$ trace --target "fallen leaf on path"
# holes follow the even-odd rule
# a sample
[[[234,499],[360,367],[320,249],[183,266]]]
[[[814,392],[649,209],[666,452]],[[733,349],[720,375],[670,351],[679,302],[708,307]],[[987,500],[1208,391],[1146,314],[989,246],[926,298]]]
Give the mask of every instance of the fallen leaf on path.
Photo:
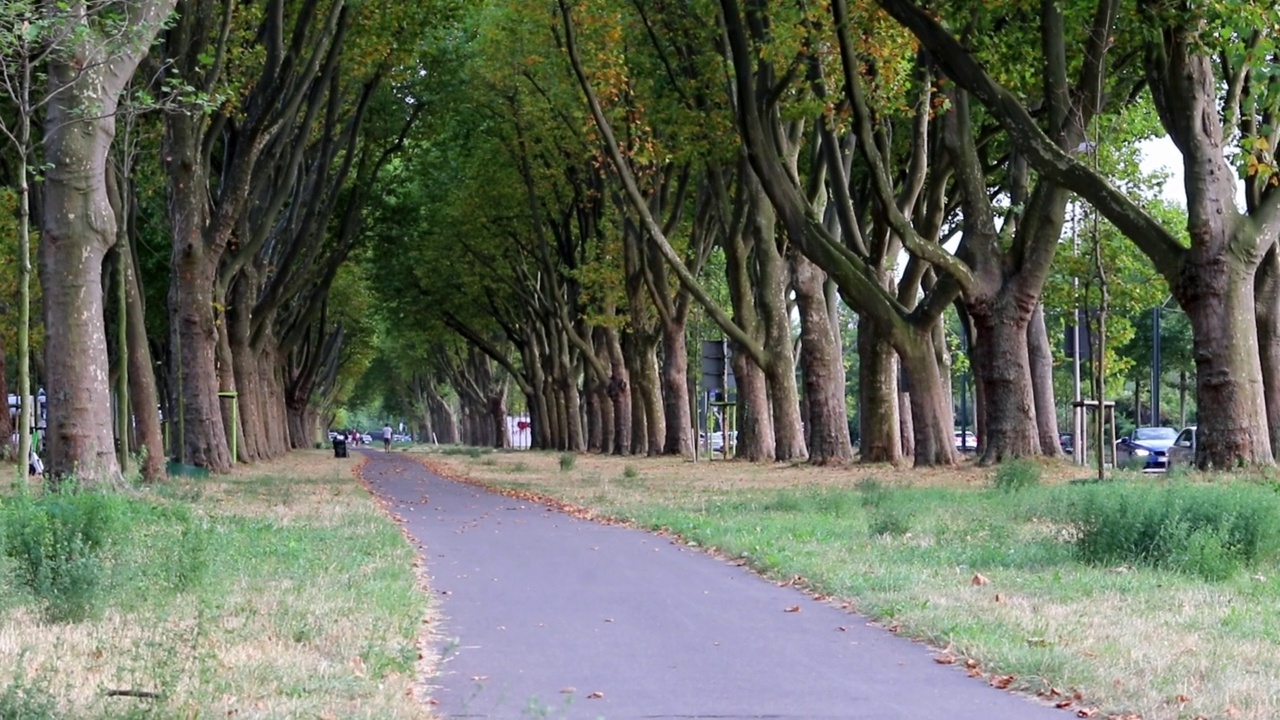
[[[1190,702],[1191,698],[1184,694],[1178,694],[1176,697],[1176,702],[1183,704]]]
[[[488,679],[487,675],[476,675],[471,677],[471,681],[478,682],[483,681]]]
[[[571,694],[576,692],[576,688],[572,687],[566,687],[562,689],[561,688],[560,693],[563,694]]]
[[[1005,603],[1005,596],[1000,593],[996,593],[995,598],[994,597],[996,603]]]
[[[943,653],[945,654],[938,655],[934,657],[934,661],[939,664],[950,665],[956,663],[956,659],[951,653]]]
[[[1082,708],[1077,711],[1076,716],[1080,718],[1087,718],[1094,717],[1097,713],[1097,708]]]
[[[972,585],[977,586],[983,586],[989,584],[990,580],[985,576],[980,573],[975,573],[971,581]]]
[[[588,699],[604,699],[604,693],[600,691],[594,691],[587,696]]]
[[[1071,707],[1075,702],[1071,700],[1063,700],[1055,703],[1055,708],[1060,709],[1066,709]]]
[[[837,630],[841,632],[845,632],[847,631],[847,627],[843,626],[839,626],[838,625]]]
[[[784,612],[791,613],[797,613],[801,611],[801,607],[799,605],[795,605],[789,607],[784,610]]]
[[[1013,675],[1004,675],[1002,676],[997,676],[992,678],[990,682],[991,685],[999,689],[1007,689],[1017,677]]]

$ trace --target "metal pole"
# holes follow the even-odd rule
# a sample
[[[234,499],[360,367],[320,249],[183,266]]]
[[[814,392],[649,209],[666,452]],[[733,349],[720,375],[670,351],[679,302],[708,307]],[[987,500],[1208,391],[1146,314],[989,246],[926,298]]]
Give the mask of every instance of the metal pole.
[[[1078,465],[1083,465],[1085,461],[1084,448],[1085,444],[1084,431],[1082,398],[1081,391],[1081,344],[1081,313],[1077,309],[1073,330],[1073,356],[1072,361],[1074,394],[1073,415],[1073,462]]]
[[[1162,348],[1161,307],[1157,306],[1153,310],[1152,318],[1153,326],[1153,349],[1151,375],[1151,394],[1150,407],[1152,420],[1150,424],[1154,426],[1162,425],[1160,417],[1160,396],[1162,360],[1161,354]]]

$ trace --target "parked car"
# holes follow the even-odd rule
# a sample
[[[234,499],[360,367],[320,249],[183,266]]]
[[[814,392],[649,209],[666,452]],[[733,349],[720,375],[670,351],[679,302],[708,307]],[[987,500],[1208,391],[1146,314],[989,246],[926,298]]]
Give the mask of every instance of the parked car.
[[[1117,467],[1125,467],[1146,472],[1164,472],[1167,468],[1167,453],[1180,433],[1173,427],[1144,427],[1136,429],[1117,442],[1115,450],[1115,462]]]
[[[1191,425],[1182,430],[1167,451],[1167,467],[1171,468],[1175,465],[1186,467],[1194,467],[1196,462],[1197,444],[1197,426]]]
[[[1072,433],[1063,433],[1059,435],[1059,442],[1063,453],[1067,455],[1072,455],[1074,452],[1074,437]]]
[[[720,453],[724,451],[725,437],[725,433],[721,432],[713,432],[710,436],[710,445],[712,452]],[[731,431],[727,433],[728,437],[729,448],[736,449],[737,431]]]
[[[964,431],[955,431],[953,439],[954,445],[957,450],[973,452],[977,450],[978,444],[977,438],[972,432]]]

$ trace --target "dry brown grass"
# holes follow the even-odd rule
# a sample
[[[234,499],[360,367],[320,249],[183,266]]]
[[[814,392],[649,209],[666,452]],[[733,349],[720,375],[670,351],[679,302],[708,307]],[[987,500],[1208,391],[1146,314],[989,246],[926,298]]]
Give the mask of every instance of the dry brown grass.
[[[433,671],[431,617],[412,548],[394,535],[386,515],[352,476],[359,458],[337,462],[328,451],[302,451],[270,463],[239,469],[228,476],[178,481],[184,487],[172,489],[211,527],[208,581],[166,602],[130,602],[128,611],[111,606],[94,619],[76,624],[46,624],[30,607],[0,611],[0,694],[19,676],[57,700],[56,718],[119,717],[154,702],[157,717],[313,718],[430,719],[421,679]],[[160,691],[163,700],[103,697],[106,690]]]

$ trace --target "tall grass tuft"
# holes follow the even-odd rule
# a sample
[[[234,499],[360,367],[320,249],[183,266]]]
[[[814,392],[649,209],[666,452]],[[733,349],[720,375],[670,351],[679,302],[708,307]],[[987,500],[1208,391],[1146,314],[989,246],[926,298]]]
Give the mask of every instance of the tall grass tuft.
[[[4,554],[11,560],[17,581],[39,600],[46,619],[56,622],[73,622],[85,619],[94,608],[104,574],[102,552],[119,525],[123,514],[121,496],[98,492],[81,492],[70,489],[37,499],[24,495],[4,501],[0,506]]]
[[[570,472],[576,467],[577,456],[575,453],[567,452],[561,454],[559,457],[559,467],[562,472]]]
[[[1240,483],[1207,486],[1176,483],[1163,486],[1117,483],[1085,488],[1068,511],[1077,535],[1076,550],[1081,560],[1095,564],[1133,563],[1175,570],[1211,580],[1223,580],[1235,574],[1240,568],[1274,556],[1280,547],[1280,496],[1262,486]]]
[[[996,489],[1006,492],[1016,492],[1040,485],[1042,471],[1040,465],[1029,459],[1021,458],[1002,463],[993,477],[993,485]]]

